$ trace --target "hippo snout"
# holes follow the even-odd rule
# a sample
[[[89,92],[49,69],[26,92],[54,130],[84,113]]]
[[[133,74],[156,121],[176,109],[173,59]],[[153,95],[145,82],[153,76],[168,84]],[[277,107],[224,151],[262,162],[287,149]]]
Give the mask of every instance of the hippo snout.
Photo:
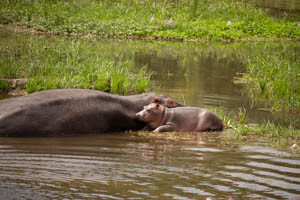
[[[139,113],[136,113],[136,116],[139,120],[141,117],[141,112],[137,112]]]
[[[143,121],[145,117],[145,111],[143,110],[139,111],[141,112],[136,113],[136,118]]]

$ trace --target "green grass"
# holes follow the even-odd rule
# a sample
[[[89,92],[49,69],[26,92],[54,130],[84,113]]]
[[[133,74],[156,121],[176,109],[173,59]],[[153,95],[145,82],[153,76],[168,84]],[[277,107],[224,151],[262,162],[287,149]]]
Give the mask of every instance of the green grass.
[[[236,78],[236,82],[244,84],[246,86],[248,93],[254,100],[266,102],[272,110],[277,111],[282,111],[282,110],[294,112],[300,112],[300,58],[299,54],[300,50],[299,45],[292,48],[287,48],[287,45],[283,43],[269,45],[267,44],[256,50],[256,53],[253,53],[245,57],[245,64],[247,67],[246,72],[239,77]]]
[[[247,117],[247,113],[245,109],[240,108],[239,112],[225,112],[223,108],[219,107],[220,108],[211,108],[209,109],[222,119],[224,126],[225,124],[225,129],[229,129],[233,130],[234,137],[238,138],[243,136],[252,135],[268,137],[285,137],[300,138],[300,130],[298,124],[299,122],[295,121],[295,122],[289,124],[289,126],[285,126],[271,122],[266,122],[261,124],[257,124],[249,123]]]
[[[145,92],[148,86],[151,74],[147,70],[146,66],[136,67],[131,60],[119,61],[115,61],[109,57],[105,58],[98,52],[96,47],[82,40],[61,38],[57,37],[51,38],[47,38],[19,36],[9,36],[5,33],[0,33],[0,78],[28,78],[29,80],[26,85],[27,92],[30,93],[37,91],[58,88],[80,88],[93,89],[122,94],[137,93]],[[6,85],[2,81],[0,87],[4,90]]]
[[[4,80],[0,80],[0,91],[7,92],[9,91],[9,83],[8,82]]]
[[[288,13],[280,18],[268,15],[268,10],[259,8],[255,5],[254,0],[247,1],[229,0],[205,0],[201,1],[195,0],[179,0],[175,1],[155,0],[134,0],[130,1],[114,0],[83,0],[69,1],[59,0],[55,1],[37,0],[2,0],[0,3],[0,23],[27,28],[39,31],[44,31],[56,34],[86,35],[107,36],[138,37],[149,37],[166,39],[187,40],[199,40],[203,41],[212,40],[265,40],[300,39],[300,16],[295,14]]]

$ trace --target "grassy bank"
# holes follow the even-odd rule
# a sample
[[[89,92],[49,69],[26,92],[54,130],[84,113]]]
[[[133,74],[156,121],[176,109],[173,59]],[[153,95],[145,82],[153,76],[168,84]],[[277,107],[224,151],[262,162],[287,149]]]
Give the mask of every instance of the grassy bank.
[[[299,137],[267,137],[260,135],[237,135],[234,131],[230,130],[226,130],[221,133],[217,132],[206,132],[202,133],[178,132],[157,133],[138,131],[140,132],[130,132],[124,133],[130,137],[132,136],[136,139],[142,141],[150,141],[156,143],[169,144],[167,143],[174,144],[205,145],[209,146],[218,144],[223,147],[226,146],[237,146],[246,145],[257,146],[255,145],[264,146],[271,146],[276,149],[292,153],[297,156],[300,152],[300,142]]]
[[[17,0],[2,0],[0,3],[0,23],[15,26],[20,26],[26,29],[57,34],[111,36],[134,37],[149,37],[166,39],[203,41],[214,40],[271,40],[294,39],[296,40],[300,38],[300,16],[296,14],[291,14],[287,13],[281,17],[273,17],[268,14],[268,10],[259,8],[255,5],[254,1],[222,0],[206,0],[202,1],[194,0],[190,1],[186,0],[167,1],[163,0],[150,1],[140,0],[127,1],[117,0],[89,0],[67,1],[25,0],[21,1]]]
[[[93,89],[122,94],[137,93],[141,93],[145,91],[148,86],[151,74],[147,71],[145,66],[135,67],[132,61],[114,61],[111,57],[104,58],[93,45],[90,45],[83,40],[70,40],[63,38],[40,39],[39,37],[29,37],[15,36],[0,32],[0,79],[28,78],[25,88],[28,93],[43,90],[58,88],[80,88]],[[4,81],[0,81],[0,88],[8,90],[8,84]]]
[[[246,110],[241,108],[238,112],[224,112],[224,110],[221,106],[220,108],[212,108],[210,109],[220,117],[225,125],[225,129],[232,129],[236,138],[239,139],[240,137],[252,135],[270,137],[283,137],[290,138],[288,137],[296,138],[300,138],[300,130],[298,125],[299,121],[294,121],[289,123],[289,126],[284,126],[270,122],[268,122],[261,124],[257,124],[249,123]]]
[[[287,46],[283,43],[277,43],[279,44],[268,45],[264,45],[263,48],[257,49],[255,54],[246,55],[245,64],[247,68],[245,73],[235,79],[236,83],[240,83],[245,85],[249,96],[256,101],[265,102],[272,111],[300,112],[300,69],[299,65],[300,61],[300,47],[296,46],[293,48],[286,48]]]

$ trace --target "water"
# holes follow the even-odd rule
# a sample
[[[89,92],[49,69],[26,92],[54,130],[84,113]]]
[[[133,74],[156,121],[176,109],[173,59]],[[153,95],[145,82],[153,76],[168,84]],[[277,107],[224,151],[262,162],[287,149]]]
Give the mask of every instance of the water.
[[[300,11],[300,1],[298,0],[257,0],[258,5],[261,5],[259,6],[275,9],[285,10],[294,11]]]
[[[201,134],[189,143],[179,143],[141,140],[126,134],[113,134],[109,135],[96,135],[77,137],[43,138],[0,138],[0,199],[140,199],[204,199],[208,197],[213,197],[219,199],[225,199],[232,196],[238,199],[287,199],[300,197],[300,158],[288,153],[258,145],[225,146],[220,144],[220,139],[219,135]]]

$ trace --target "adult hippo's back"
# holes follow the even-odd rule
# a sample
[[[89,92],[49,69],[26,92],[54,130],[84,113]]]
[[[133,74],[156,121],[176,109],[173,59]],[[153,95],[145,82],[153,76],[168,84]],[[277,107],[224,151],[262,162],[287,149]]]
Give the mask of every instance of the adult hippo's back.
[[[182,106],[171,99],[154,93],[146,93],[137,95],[123,96],[112,95],[107,93],[93,90],[77,89],[58,89],[39,92],[24,96],[2,100],[0,102],[0,136],[38,136],[64,134],[77,134],[121,131],[142,129],[146,124],[136,119],[136,113],[144,108],[142,107],[153,102],[158,102],[168,107],[173,107]]]

